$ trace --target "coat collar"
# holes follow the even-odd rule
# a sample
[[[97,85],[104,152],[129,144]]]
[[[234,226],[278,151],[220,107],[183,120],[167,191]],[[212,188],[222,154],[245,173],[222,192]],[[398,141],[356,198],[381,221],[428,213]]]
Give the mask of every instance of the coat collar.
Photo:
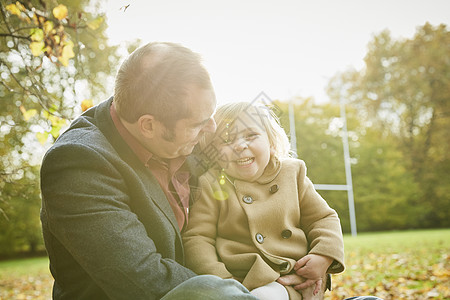
[[[280,172],[281,170],[281,161],[277,158],[275,156],[271,156],[271,160],[270,158],[268,165],[266,167],[264,172],[261,177],[256,180],[257,183],[262,184],[266,184],[274,180]]]

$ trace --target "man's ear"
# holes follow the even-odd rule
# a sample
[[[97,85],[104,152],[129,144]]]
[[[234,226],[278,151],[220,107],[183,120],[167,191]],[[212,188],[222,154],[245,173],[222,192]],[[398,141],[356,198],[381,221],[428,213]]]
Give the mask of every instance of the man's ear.
[[[147,115],[142,115],[138,120],[138,124],[137,124],[141,134],[142,135],[147,138],[151,138],[154,137],[155,133],[156,120],[155,119],[152,115],[146,114]]]

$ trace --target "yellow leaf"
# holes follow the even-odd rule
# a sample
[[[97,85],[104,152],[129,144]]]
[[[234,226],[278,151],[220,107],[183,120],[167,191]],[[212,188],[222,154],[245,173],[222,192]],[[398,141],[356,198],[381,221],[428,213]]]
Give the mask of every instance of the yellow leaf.
[[[36,57],[40,55],[44,52],[45,43],[43,42],[31,42],[30,45],[30,49],[34,57],[35,55]]]
[[[100,16],[95,19],[88,22],[87,21],[87,25],[90,29],[95,30],[99,28],[103,22],[104,20],[104,18]]]
[[[63,48],[62,53],[60,57],[58,57],[58,59],[64,66],[68,66],[69,59],[75,56],[74,52],[73,51],[73,46],[74,46],[73,42],[69,40],[70,41],[65,42],[65,44]]]
[[[19,108],[22,113],[24,117],[25,121],[27,121],[35,115],[37,114],[37,110],[35,109],[26,110],[24,106],[22,104]]]
[[[30,32],[31,34],[30,39],[35,42],[39,42],[43,41],[44,37],[44,33],[42,29],[38,28],[32,28]]]
[[[37,114],[37,110],[33,109],[29,110],[28,109],[24,115],[25,122],[26,121],[27,121],[31,118]]]
[[[19,7],[16,6],[16,4],[10,4],[6,6],[6,8],[11,14],[16,15],[20,17],[21,16],[21,12],[19,8]]]
[[[38,18],[36,14],[33,14],[32,16],[32,20],[33,22],[36,26],[39,25]]]
[[[44,24],[43,28],[46,35],[47,34],[48,34],[53,30],[54,26],[52,21],[46,21]]]
[[[87,110],[93,106],[93,101],[90,99],[86,99],[81,102],[81,108],[83,112]]]
[[[43,132],[45,133],[38,132],[37,134],[36,132],[36,137],[40,144],[44,145],[48,138],[49,134],[48,132]]]
[[[16,3],[16,5],[19,10],[24,12],[26,9],[18,0]]]
[[[53,49],[48,45],[42,50],[45,52],[47,52],[47,55],[51,55],[53,51]]]
[[[60,128],[66,125],[67,124],[67,120],[54,115],[51,115],[49,113],[47,118],[51,123],[52,127],[58,127]]]
[[[53,15],[54,15],[56,19],[61,20],[67,17],[68,13],[68,10],[66,6],[62,4],[59,5],[53,9]]]
[[[50,133],[55,139],[58,138],[60,130],[61,130],[61,126],[53,126],[50,132]]]
[[[28,24],[30,24],[32,20],[33,19],[28,16],[27,15],[24,19]],[[23,18],[21,19],[23,20]]]

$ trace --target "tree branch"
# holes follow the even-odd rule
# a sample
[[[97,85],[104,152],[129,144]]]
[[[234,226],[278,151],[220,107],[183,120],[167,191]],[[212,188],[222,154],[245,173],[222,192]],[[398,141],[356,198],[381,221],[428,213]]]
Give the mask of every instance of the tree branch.
[[[31,41],[31,38],[27,36],[24,36],[16,35],[12,33],[0,33],[0,37],[9,37],[21,39],[25,39],[29,41]]]
[[[10,27],[7,21],[7,20],[4,8],[5,7],[3,1],[1,1],[0,10],[4,23],[9,32],[12,34],[11,28]]]

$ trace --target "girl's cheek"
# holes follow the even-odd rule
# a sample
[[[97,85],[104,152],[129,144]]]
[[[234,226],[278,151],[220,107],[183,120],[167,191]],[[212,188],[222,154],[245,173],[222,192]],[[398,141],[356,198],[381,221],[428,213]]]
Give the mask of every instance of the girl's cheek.
[[[221,168],[226,169],[228,166],[230,159],[230,154],[226,151],[220,151],[218,157],[217,162]]]

